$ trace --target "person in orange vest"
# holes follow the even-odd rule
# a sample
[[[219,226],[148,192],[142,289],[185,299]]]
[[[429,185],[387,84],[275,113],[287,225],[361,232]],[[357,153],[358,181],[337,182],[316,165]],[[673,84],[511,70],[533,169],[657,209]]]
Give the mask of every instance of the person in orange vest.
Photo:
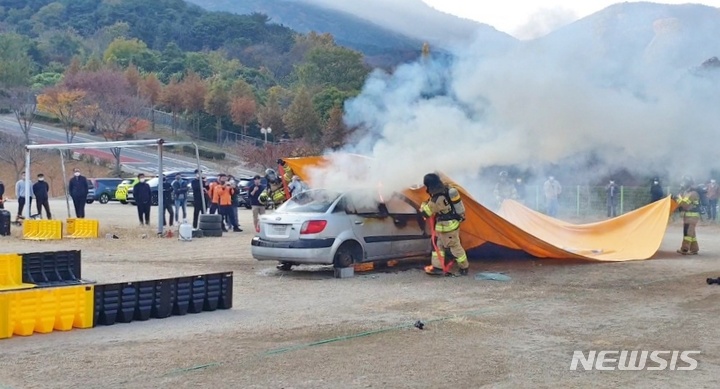
[[[232,206],[232,199],[236,190],[230,182],[223,181],[222,183],[216,186],[214,190],[218,199],[220,213],[223,217],[233,229],[234,232],[242,232],[238,225]],[[225,223],[223,223],[223,231],[227,232],[227,228],[225,228]]]
[[[210,184],[209,189],[209,194],[211,201],[209,212],[211,214],[219,213],[220,210],[219,205],[219,193],[216,189],[223,186],[226,180],[226,175],[221,173],[218,177],[218,181]]]

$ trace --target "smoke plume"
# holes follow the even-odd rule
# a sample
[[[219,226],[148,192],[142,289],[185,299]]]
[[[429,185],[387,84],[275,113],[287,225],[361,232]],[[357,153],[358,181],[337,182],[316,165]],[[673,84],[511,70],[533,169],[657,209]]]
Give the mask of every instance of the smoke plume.
[[[489,193],[494,182],[479,182],[480,173],[492,167],[509,168],[530,173],[541,182],[550,174],[573,183],[589,183],[620,169],[627,169],[638,175],[648,175],[667,170],[673,179],[687,173],[704,180],[718,163],[717,153],[720,124],[720,69],[696,69],[701,62],[715,54],[700,45],[681,67],[664,62],[661,57],[637,53],[621,64],[593,52],[577,53],[577,45],[555,47],[531,41],[503,54],[490,57],[479,55],[479,46],[457,51],[451,61],[428,59],[401,66],[392,75],[378,70],[369,79],[360,95],[346,104],[345,119],[349,125],[364,128],[363,135],[340,153],[328,155],[334,160],[332,169],[315,172],[311,180],[327,187],[368,186],[381,182],[386,189],[397,190],[421,184],[423,175],[429,172],[442,171],[473,191],[480,198]],[[366,166],[359,166],[343,158],[342,153],[362,154],[372,158]]]

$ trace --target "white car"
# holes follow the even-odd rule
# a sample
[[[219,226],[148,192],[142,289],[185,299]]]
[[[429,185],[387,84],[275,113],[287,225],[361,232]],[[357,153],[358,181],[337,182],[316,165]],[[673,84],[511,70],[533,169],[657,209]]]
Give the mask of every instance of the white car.
[[[293,265],[304,264],[331,264],[338,268],[349,267],[356,263],[392,260],[424,256],[429,258],[432,248],[429,231],[424,219],[410,200],[400,193],[383,200],[377,190],[355,190],[342,193],[321,188],[301,193],[292,198],[272,213],[260,216],[260,233],[253,238],[251,251],[254,258],[261,261],[278,261],[280,269],[290,270]]]

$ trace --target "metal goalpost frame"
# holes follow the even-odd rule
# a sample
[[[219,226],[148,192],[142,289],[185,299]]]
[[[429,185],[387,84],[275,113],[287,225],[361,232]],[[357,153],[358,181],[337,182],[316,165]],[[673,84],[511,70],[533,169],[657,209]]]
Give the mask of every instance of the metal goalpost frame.
[[[202,176],[201,164],[199,154],[199,149],[196,143],[192,142],[166,142],[162,139],[153,139],[151,140],[117,141],[107,142],[97,142],[54,144],[26,145],[25,166],[25,192],[26,204],[29,204],[30,192],[31,188],[30,169],[31,158],[30,157],[31,150],[47,149],[64,150],[90,148],[100,149],[121,148],[157,147],[158,163],[158,235],[163,233],[164,204],[163,187],[164,182],[163,177],[163,146],[190,145],[195,148],[195,154],[198,170]],[[26,220],[30,220],[30,205],[24,211]],[[205,209],[204,194],[201,198],[201,206]],[[65,186],[65,195],[67,200],[67,186]],[[64,156],[62,158],[63,172],[64,170]],[[68,217],[69,215],[69,203],[68,201]],[[67,181],[67,176],[62,178]],[[202,181],[200,183],[202,187]]]

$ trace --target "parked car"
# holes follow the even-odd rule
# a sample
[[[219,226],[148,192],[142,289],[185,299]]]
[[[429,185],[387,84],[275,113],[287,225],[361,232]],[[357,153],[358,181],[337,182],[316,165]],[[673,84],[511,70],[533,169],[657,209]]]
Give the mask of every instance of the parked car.
[[[86,199],[86,203],[88,204],[92,204],[95,200],[95,188],[93,183],[92,180],[87,180],[88,184],[88,193]]]
[[[251,242],[252,257],[260,261],[278,261],[282,270],[290,270],[292,266],[300,264],[331,264],[338,268],[349,267],[355,263],[390,260],[430,255],[432,250],[429,232],[424,219],[410,200],[401,194],[395,194],[384,202],[376,190],[355,190],[342,193],[323,189],[315,189],[298,194],[283,204],[274,212],[261,216],[259,233]]]
[[[115,198],[123,204],[128,204],[128,194],[130,190],[138,181],[137,177],[133,178],[129,178],[125,179],[117,186],[115,194]]]
[[[88,181],[93,182],[94,190],[94,199],[102,204],[107,204],[109,201],[116,200],[116,195],[117,187],[125,180],[118,178],[93,178]]]
[[[161,178],[157,177],[152,177],[147,182],[151,189],[152,205],[157,206],[158,204],[158,184]],[[183,179],[189,182],[195,177],[195,173],[193,169],[193,171],[172,171],[164,173],[165,176],[173,180],[176,175],[180,174]],[[135,204],[133,196],[132,185],[127,192],[127,201],[131,203],[131,204]]]

